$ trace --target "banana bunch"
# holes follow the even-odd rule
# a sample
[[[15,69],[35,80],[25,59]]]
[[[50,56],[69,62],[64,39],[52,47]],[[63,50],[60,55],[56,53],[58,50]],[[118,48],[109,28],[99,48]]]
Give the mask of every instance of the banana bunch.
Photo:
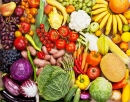
[[[109,50],[108,41],[105,35],[102,34],[98,39],[97,44],[99,52],[103,55],[107,54]]]
[[[104,0],[96,0],[96,4],[92,7],[92,21],[98,22],[100,25],[100,29],[103,29],[105,26],[105,35],[109,35],[111,31],[111,29],[113,34],[117,34],[119,30],[120,33],[122,33],[122,28],[123,24],[128,24],[128,22],[126,18],[121,14],[116,14],[112,13],[110,9],[109,10],[108,2]]]

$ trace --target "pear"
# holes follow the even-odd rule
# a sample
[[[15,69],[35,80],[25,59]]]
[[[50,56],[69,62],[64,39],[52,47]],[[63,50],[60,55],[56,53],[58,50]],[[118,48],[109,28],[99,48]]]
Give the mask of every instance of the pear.
[[[13,13],[16,7],[16,3],[14,2],[8,2],[10,3],[2,4],[0,7],[0,13],[4,16],[11,16]]]

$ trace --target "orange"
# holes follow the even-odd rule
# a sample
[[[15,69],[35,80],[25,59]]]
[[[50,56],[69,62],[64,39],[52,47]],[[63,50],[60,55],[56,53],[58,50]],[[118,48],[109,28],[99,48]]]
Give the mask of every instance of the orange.
[[[110,0],[109,2],[109,6],[112,12],[117,13],[122,13],[128,9],[129,5],[129,0]]]

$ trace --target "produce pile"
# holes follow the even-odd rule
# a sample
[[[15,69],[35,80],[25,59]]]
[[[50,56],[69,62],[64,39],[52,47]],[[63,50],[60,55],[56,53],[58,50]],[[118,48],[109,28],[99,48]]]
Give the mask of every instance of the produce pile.
[[[94,102],[130,102],[130,70],[129,66],[130,62],[130,49],[129,45],[130,41],[130,26],[129,28],[130,20],[130,5],[129,0],[2,0],[2,4],[0,6],[0,42],[2,47],[0,50],[0,72],[3,74],[0,74],[0,93],[3,98],[0,100],[3,102]]]

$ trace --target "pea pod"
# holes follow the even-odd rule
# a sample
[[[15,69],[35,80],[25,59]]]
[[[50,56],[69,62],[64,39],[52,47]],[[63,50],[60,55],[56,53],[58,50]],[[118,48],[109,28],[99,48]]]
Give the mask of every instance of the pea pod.
[[[26,34],[25,37],[32,45],[36,50],[41,51],[41,49],[37,47],[33,39],[30,35]]]

